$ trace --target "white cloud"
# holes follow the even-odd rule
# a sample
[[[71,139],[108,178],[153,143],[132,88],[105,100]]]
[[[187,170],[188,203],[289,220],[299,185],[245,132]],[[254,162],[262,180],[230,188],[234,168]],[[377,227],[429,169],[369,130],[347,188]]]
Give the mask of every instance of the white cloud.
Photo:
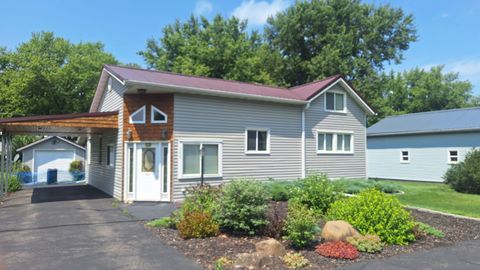
[[[289,5],[287,1],[283,0],[272,0],[272,2],[265,1],[245,0],[233,11],[232,15],[243,20],[247,19],[249,23],[255,25],[261,25],[266,23],[268,18],[269,17],[283,10]]]
[[[213,9],[213,6],[211,2],[204,0],[198,0],[195,7],[194,12],[195,15],[207,15],[211,13]]]
[[[439,16],[444,19],[449,17],[449,14],[447,13],[443,13]]]

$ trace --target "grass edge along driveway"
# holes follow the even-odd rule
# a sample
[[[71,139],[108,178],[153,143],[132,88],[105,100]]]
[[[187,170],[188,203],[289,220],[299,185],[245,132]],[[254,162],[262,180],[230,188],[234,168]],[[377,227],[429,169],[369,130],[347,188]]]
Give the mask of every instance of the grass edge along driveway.
[[[378,180],[380,181],[400,185],[405,194],[396,195],[403,205],[424,208],[454,214],[478,218],[480,218],[480,195],[459,193],[454,190],[447,185],[443,183],[414,182],[386,180]]]

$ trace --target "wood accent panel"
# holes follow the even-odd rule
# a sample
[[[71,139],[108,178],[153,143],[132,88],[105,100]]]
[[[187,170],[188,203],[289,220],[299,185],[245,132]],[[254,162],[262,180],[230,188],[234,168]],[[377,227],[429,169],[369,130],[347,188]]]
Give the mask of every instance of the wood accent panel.
[[[173,101],[174,97],[173,94],[124,94],[124,100],[123,135],[124,141],[128,141],[127,132],[130,128],[132,135],[130,141],[155,141],[164,140],[166,141],[171,139],[173,135],[173,122],[174,116]],[[151,106],[153,105],[167,115],[167,123],[163,124],[151,124]],[[144,106],[146,106],[146,124],[133,124],[129,123],[130,115],[139,109]],[[166,137],[162,136],[165,129],[166,131]]]
[[[114,129],[118,128],[118,115],[108,115],[106,116],[82,117],[69,118],[67,119],[45,120],[38,120],[15,122],[1,123],[0,126],[19,127],[54,127],[77,128],[91,128],[110,129]]]

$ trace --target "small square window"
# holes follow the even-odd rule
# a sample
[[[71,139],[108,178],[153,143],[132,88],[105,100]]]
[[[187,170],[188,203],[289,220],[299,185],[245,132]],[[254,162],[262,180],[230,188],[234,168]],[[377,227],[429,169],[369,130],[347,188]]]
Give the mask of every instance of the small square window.
[[[456,150],[449,150],[448,153],[449,162],[450,164],[454,164],[459,162],[458,151]]]
[[[407,151],[403,150],[402,152],[401,150],[401,163],[409,163],[410,161],[409,151]]]
[[[269,151],[269,131],[267,130],[247,130],[246,133],[246,152],[249,153],[268,153]]]
[[[345,112],[345,101],[346,95],[343,93],[332,92],[328,92],[326,93],[325,104],[325,110],[330,111]]]

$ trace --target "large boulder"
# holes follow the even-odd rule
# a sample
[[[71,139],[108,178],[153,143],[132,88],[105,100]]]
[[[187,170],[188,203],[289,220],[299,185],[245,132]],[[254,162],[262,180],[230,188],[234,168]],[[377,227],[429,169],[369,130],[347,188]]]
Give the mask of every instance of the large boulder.
[[[326,241],[345,241],[347,237],[355,236],[359,236],[360,235],[357,230],[354,229],[352,225],[345,221],[339,220],[337,221],[330,221],[326,223],[322,230],[322,232],[321,237]]]
[[[278,241],[274,239],[269,239],[267,240],[261,241],[255,244],[256,250],[257,253],[261,253],[265,255],[272,256],[284,256],[286,253],[285,247]]]
[[[261,253],[255,252],[253,253],[243,253],[237,254],[237,257],[235,261],[234,266],[235,268],[246,269],[261,269],[273,263],[273,261],[271,257]]]

